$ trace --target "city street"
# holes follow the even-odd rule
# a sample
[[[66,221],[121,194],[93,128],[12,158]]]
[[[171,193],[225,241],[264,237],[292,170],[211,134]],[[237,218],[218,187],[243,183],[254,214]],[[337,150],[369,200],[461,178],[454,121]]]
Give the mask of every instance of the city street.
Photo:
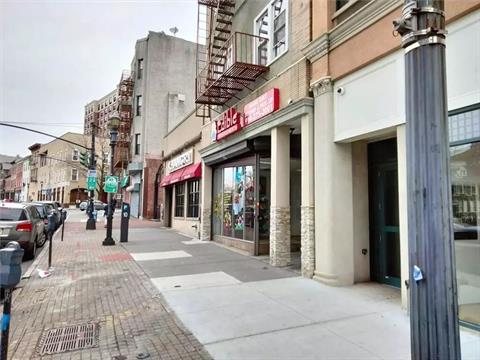
[[[94,359],[134,359],[139,353],[147,353],[153,358],[208,358],[207,352],[215,359],[340,359],[408,359],[410,355],[408,315],[400,308],[399,290],[375,283],[365,283],[347,287],[330,287],[302,277],[290,270],[275,268],[256,258],[242,255],[211,242],[203,242],[160,227],[156,222],[132,219],[128,243],[107,247],[100,246],[105,233],[100,222],[96,231],[85,231],[85,214],[77,210],[69,210],[70,215],[66,224],[64,242],[60,244],[58,232],[55,237],[53,263],[55,269],[50,277],[41,279],[35,270],[30,279],[22,281],[20,290],[15,291],[12,314],[11,355],[14,360],[38,356],[42,346],[41,337],[45,330],[82,323],[98,323],[98,343],[88,349],[60,353],[54,358],[65,359],[85,358],[87,353]],[[480,355],[480,335],[463,328],[461,334],[463,359],[478,359]],[[46,269],[46,250],[38,258],[36,268]],[[114,239],[119,239],[118,214],[114,222]]]

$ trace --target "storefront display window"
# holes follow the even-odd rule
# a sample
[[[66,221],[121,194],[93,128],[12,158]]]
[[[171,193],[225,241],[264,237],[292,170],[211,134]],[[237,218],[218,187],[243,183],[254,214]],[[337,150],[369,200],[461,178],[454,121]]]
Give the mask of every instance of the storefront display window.
[[[224,168],[223,189],[223,215],[222,213],[223,221],[223,236],[232,236],[233,234],[232,227],[233,229],[232,218],[232,208],[233,192],[234,188],[233,183],[233,168]]]
[[[175,217],[183,217],[184,215],[185,195],[185,183],[180,183],[175,185]]]
[[[453,223],[457,277],[459,313],[459,317],[461,321],[472,326],[480,328],[480,185],[480,104],[477,109],[453,114],[449,117],[450,137],[451,144],[450,151],[450,161],[452,192],[452,203]]]
[[[253,241],[255,237],[255,180],[254,167],[250,165],[246,166],[241,165],[239,166],[232,166],[214,170],[213,209],[212,213],[213,217],[213,234],[244,240],[248,240]]]
[[[189,181],[187,184],[188,197],[187,208],[187,217],[194,218],[200,217],[199,216],[199,180],[192,180],[194,181]]]

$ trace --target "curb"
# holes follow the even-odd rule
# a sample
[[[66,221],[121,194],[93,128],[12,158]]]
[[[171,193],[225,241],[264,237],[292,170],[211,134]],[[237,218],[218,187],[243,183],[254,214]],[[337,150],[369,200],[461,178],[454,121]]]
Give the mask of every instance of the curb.
[[[34,271],[38,266],[38,265],[48,253],[48,251],[43,248],[43,249],[39,256],[37,256],[33,263],[32,263],[23,275],[22,274],[21,280],[28,280],[31,276]],[[61,227],[59,227],[54,233],[52,236],[52,240],[54,239],[59,231],[61,231]],[[64,222],[68,221],[68,215],[67,217]],[[63,228],[64,224],[62,224]],[[47,243],[46,241],[45,246]]]

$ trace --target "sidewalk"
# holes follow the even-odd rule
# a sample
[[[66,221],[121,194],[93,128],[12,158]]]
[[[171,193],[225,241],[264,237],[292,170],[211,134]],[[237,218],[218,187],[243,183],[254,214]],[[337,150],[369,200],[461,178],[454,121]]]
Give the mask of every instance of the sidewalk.
[[[410,359],[409,317],[401,307],[400,294],[398,289],[375,283],[364,283],[346,287],[330,287],[312,280],[299,277],[297,273],[286,269],[275,268],[257,258],[244,256],[210,242],[203,242],[180,235],[172,230],[158,229],[131,229],[130,241],[124,245],[149,276],[180,319],[192,332],[215,359]],[[480,359],[480,333],[461,328],[462,359]]]
[[[66,222],[65,241],[61,243],[59,233],[53,243],[53,261],[54,271],[51,276],[41,279],[35,270],[29,280],[22,280],[19,289],[14,291],[10,336],[9,359],[31,359],[40,358],[40,350],[54,352],[62,346],[60,332],[75,331],[80,328],[78,335],[72,334],[69,341],[63,341],[63,346],[69,348],[90,347],[83,350],[77,350],[41,357],[43,359],[163,359],[210,359],[209,355],[191,333],[181,324],[142,270],[118,242],[116,246],[106,247],[100,245],[105,236],[105,230],[99,222],[97,231],[85,231],[85,223],[80,222],[80,215],[75,215],[79,218]],[[45,270],[47,266],[48,248],[39,257],[38,268]],[[52,343],[46,347],[46,330],[67,327],[52,334]],[[147,224],[153,229],[155,224]],[[76,328],[72,325],[84,325]]]

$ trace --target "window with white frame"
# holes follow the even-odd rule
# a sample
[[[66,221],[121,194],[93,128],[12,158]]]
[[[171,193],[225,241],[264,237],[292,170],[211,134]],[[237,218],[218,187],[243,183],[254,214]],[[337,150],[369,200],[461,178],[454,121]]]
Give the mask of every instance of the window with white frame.
[[[71,181],[78,181],[78,169],[74,168],[72,168],[71,171]]]
[[[260,37],[265,39],[265,41],[259,41],[256,45],[256,59],[258,64],[265,65],[271,62],[287,51],[288,47],[287,40],[288,4],[288,0],[275,0],[270,2],[268,6],[261,12],[255,20],[255,34]]]
[[[73,149],[72,154],[72,161],[79,161],[79,150],[77,149]]]

